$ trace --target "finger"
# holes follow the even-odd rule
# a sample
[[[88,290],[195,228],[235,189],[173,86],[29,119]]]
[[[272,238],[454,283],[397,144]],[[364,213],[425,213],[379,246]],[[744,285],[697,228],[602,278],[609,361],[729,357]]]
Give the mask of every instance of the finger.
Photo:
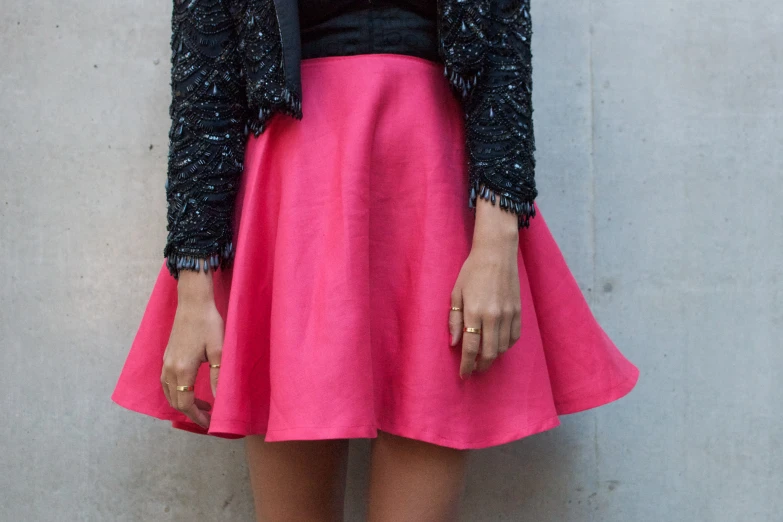
[[[183,413],[187,413],[186,412],[194,402],[194,391],[184,391],[176,388],[178,386],[184,386],[184,384],[175,384],[175,389],[172,396],[174,399],[176,409],[177,409]],[[184,382],[188,382],[190,381],[178,380],[177,383]]]
[[[176,386],[193,386],[196,380],[196,370],[192,370],[186,366],[180,366],[177,371],[174,380],[169,381],[174,387],[172,395],[176,408],[183,413],[186,413],[194,402],[195,397],[194,390],[186,391],[178,390]]]
[[[179,393],[176,389],[177,384],[176,377],[171,373],[169,373],[167,378],[168,382],[167,386],[169,391],[170,403],[173,409],[178,409],[177,398]]]
[[[209,368],[211,389],[214,398],[216,396],[217,387],[220,368],[211,366],[221,364],[222,354],[222,335],[213,341],[208,343],[206,350],[207,361],[210,366]]]
[[[210,420],[209,416],[197,406],[194,399],[190,398],[189,400],[191,401],[183,412],[193,421],[205,429],[209,429]],[[184,392],[180,391],[179,394],[193,394],[193,392]]]
[[[499,333],[498,342],[498,354],[499,356],[506,352],[510,348],[511,328],[511,324],[513,317],[513,312],[509,312],[504,314],[499,325],[498,335]]]
[[[480,372],[484,372],[489,368],[496,358],[498,354],[498,346],[499,334],[500,316],[496,314],[484,316],[482,322],[482,329],[481,336],[482,340],[481,347],[481,351],[478,358],[476,370]]]
[[[165,394],[170,406],[175,409],[177,408],[176,397],[176,375],[171,365],[164,362],[161,381]]]
[[[164,394],[170,406],[173,407],[171,396],[170,388],[166,374],[165,367],[161,375],[161,385],[163,389]]]
[[[175,390],[176,396],[177,409],[183,413],[194,422],[206,429],[209,427],[209,418],[204,411],[200,409],[196,402],[197,401],[193,390],[186,391],[180,390]],[[184,377],[178,378],[177,385],[179,386],[192,385],[195,376],[190,377]],[[178,384],[180,383],[189,383],[187,384]]]
[[[451,336],[451,340],[450,344],[452,347],[457,345],[461,339],[463,323],[463,310],[449,310],[449,329]],[[461,289],[456,286],[452,292],[450,300],[452,307],[457,307],[462,308],[463,304]]]
[[[460,376],[462,379],[469,377],[473,370],[475,361],[480,349],[480,342],[482,334],[479,333],[465,332],[462,338],[462,357],[460,367]],[[464,313],[465,319],[464,326],[482,328],[480,316],[465,309]]]

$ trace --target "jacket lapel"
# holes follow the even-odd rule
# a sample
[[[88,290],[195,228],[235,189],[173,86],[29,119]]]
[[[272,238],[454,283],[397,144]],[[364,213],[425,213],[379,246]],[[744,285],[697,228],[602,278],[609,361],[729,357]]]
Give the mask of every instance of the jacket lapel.
[[[277,17],[278,25],[280,29],[283,54],[283,64],[286,83],[289,89],[301,96],[301,75],[300,71],[301,45],[298,6],[298,0],[273,0]]]

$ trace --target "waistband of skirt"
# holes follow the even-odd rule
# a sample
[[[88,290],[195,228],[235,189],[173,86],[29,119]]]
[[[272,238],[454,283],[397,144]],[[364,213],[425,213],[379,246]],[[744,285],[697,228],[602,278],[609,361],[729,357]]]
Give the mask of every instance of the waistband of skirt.
[[[300,60],[301,66],[308,67],[337,62],[349,62],[353,61],[358,62],[370,61],[407,62],[412,66],[418,66],[431,69],[442,70],[445,65],[441,62],[428,59],[417,56],[399,53],[362,53],[351,55],[335,55],[305,58]]]

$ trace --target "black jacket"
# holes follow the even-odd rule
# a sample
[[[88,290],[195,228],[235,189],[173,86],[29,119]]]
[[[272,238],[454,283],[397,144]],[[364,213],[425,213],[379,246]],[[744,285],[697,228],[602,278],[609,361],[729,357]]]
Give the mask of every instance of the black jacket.
[[[172,55],[172,89],[170,143],[166,190],[168,205],[168,236],[164,251],[170,273],[176,279],[181,269],[195,270],[230,266],[233,259],[232,220],[248,133],[261,134],[271,117],[278,112],[301,120],[302,116],[300,65],[301,49],[297,0],[174,0],[171,41]],[[532,73],[530,0],[437,0],[438,51],[447,77],[465,111],[470,192],[466,203],[473,209],[479,196],[517,215],[519,227],[527,227],[535,212],[533,202],[537,194],[534,178],[535,167],[532,110]]]

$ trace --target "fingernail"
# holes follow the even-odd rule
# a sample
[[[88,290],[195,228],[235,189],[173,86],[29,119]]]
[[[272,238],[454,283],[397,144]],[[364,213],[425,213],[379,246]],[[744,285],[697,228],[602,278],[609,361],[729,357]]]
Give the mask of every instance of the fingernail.
[[[451,334],[451,338],[450,343],[453,347],[454,344],[454,336],[455,335]]]

